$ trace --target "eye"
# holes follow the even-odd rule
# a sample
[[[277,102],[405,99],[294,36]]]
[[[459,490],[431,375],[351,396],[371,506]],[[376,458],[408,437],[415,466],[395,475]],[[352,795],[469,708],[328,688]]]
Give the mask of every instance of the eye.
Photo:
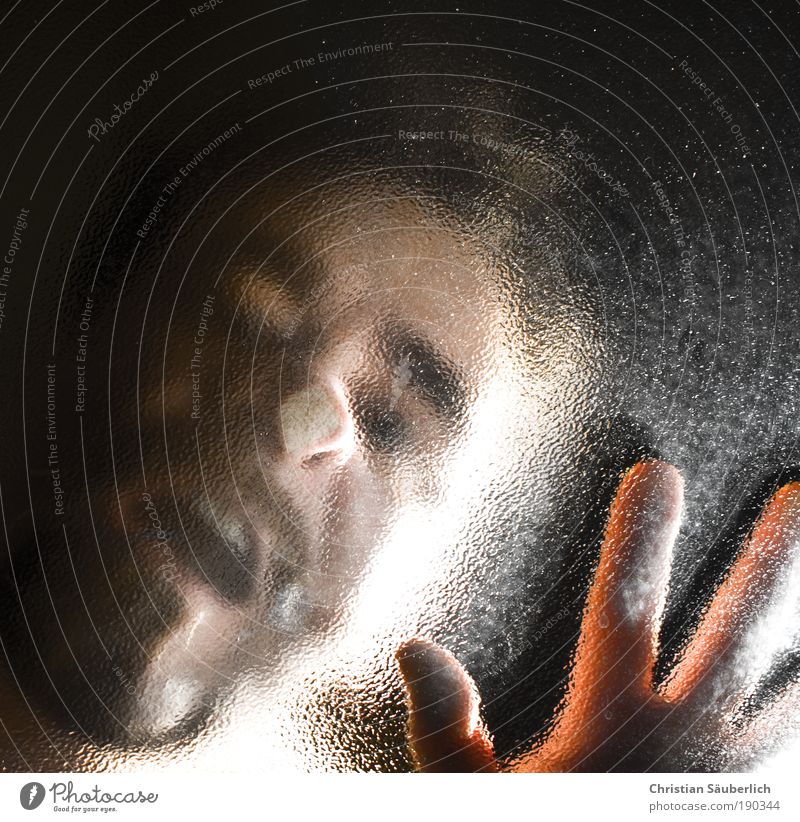
[[[369,450],[387,453],[410,447],[436,430],[437,426],[454,420],[464,411],[466,391],[455,366],[430,343],[406,329],[382,334],[381,365],[375,364],[350,385],[351,410],[361,442]]]
[[[428,343],[413,337],[408,337],[399,348],[396,357],[395,371],[397,383],[410,386],[424,400],[428,402],[439,415],[450,417],[459,413],[463,407],[464,399],[464,389],[454,367],[443,357],[436,353]]]
[[[373,402],[369,402],[361,409],[357,411],[358,427],[365,442],[370,449],[391,452],[401,447],[407,438],[408,428],[400,413],[386,406],[379,408]]]

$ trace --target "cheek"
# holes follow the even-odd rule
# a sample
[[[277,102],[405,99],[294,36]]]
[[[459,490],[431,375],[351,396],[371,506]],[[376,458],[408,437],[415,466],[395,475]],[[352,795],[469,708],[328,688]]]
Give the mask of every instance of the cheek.
[[[595,412],[600,379],[598,359],[569,346],[581,340],[552,329],[560,344],[533,354],[491,339],[483,348],[483,368],[475,369],[466,391],[470,401],[458,426],[442,429],[431,423],[431,438],[409,460],[395,463],[397,499],[402,500],[362,591],[362,608],[354,617],[365,631],[370,623],[397,621],[398,614],[442,612],[452,614],[470,595],[470,581],[481,577],[481,562],[499,550],[509,531],[519,530],[523,521],[533,524],[547,522],[563,508],[571,487],[580,483],[581,459],[587,430]]]
[[[531,474],[530,443],[536,441],[536,432],[529,423],[535,419],[536,402],[517,390],[511,372],[498,367],[491,378],[487,373],[474,381],[472,400],[458,426],[448,428],[438,421],[428,421],[432,447],[419,447],[402,458],[384,462],[383,470],[392,475],[394,509],[358,593],[357,604],[352,610],[348,631],[353,636],[371,634],[379,626],[395,626],[402,634],[422,616],[429,622],[459,609],[461,600],[469,595],[470,563],[481,561],[475,546],[490,541],[499,506],[509,505],[509,488],[544,481],[545,477]]]

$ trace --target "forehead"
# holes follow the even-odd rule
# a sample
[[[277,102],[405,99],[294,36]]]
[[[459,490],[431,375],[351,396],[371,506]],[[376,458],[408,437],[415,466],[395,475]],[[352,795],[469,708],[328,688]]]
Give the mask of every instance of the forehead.
[[[239,261],[234,263],[229,298],[250,323],[265,324],[286,336],[305,323],[323,318],[328,333],[346,324],[359,325],[385,322],[427,326],[438,335],[470,337],[470,329],[478,330],[495,321],[502,293],[498,282],[500,250],[471,232],[465,231],[443,192],[411,191],[390,180],[377,180],[372,173],[354,173],[322,183],[299,179],[291,188],[273,187],[261,205],[261,213],[240,245]]]
[[[328,276],[346,280],[347,267],[363,262],[397,260],[396,270],[402,273],[402,260],[450,260],[454,267],[461,265],[465,273],[476,270],[476,263],[488,253],[486,240],[479,242],[475,234],[465,232],[451,201],[449,190],[427,185],[414,186],[402,185],[397,177],[383,172],[363,171],[332,178],[322,183],[300,174],[297,179],[269,186],[265,197],[259,201],[259,218],[254,220],[247,239],[272,249],[267,261],[268,273],[288,273],[290,278],[303,283],[315,273],[315,266],[326,262]],[[275,272],[277,267],[288,265],[292,271]],[[465,283],[473,279],[463,276]]]

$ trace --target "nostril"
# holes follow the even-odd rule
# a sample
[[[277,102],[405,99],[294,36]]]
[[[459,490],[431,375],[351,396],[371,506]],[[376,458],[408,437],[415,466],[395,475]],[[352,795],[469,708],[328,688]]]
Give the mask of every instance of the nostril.
[[[289,396],[281,405],[280,413],[285,451],[292,457],[310,465],[327,454],[348,450],[353,441],[353,431],[345,396],[340,386],[312,385]]]
[[[303,468],[312,468],[316,465],[326,460],[329,455],[335,452],[331,449],[326,450],[316,450],[309,455],[303,458],[301,464]]]

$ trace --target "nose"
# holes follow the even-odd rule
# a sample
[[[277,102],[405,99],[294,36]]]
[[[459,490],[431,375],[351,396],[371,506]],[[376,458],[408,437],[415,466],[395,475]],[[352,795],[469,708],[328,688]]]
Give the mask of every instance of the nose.
[[[351,456],[355,447],[355,429],[343,385],[336,378],[313,383],[289,396],[281,403],[280,412],[284,449],[291,461],[307,467],[319,461],[344,462]]]

